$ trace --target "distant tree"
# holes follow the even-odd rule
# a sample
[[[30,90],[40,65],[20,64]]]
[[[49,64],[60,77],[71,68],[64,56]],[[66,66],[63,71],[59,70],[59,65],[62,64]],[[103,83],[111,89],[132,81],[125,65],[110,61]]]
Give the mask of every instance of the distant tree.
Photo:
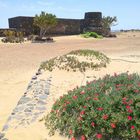
[[[45,35],[48,30],[57,24],[57,20],[55,15],[48,13],[46,13],[42,11],[40,15],[35,15],[34,21],[34,25],[40,28],[40,36],[41,38]]]
[[[114,26],[118,25],[117,24],[117,17],[116,16],[112,17],[108,16],[106,17],[104,16],[102,20],[102,24],[105,32],[106,33],[111,31],[111,27]]]

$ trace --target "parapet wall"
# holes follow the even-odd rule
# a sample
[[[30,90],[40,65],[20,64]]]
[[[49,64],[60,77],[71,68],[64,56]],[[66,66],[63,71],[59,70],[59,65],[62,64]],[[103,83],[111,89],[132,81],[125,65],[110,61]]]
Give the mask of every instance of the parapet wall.
[[[85,31],[94,31],[100,34],[102,33],[102,13],[100,12],[87,12],[89,13],[85,13],[85,18],[83,19],[67,19],[57,18],[58,22],[57,25],[47,32],[47,34],[64,35],[70,35],[79,34]],[[19,17],[10,18],[9,21],[9,28],[16,28],[14,29],[19,30],[25,32],[26,35],[35,34],[39,34],[39,30],[36,26],[35,28],[33,24],[34,17],[23,17],[19,16]]]

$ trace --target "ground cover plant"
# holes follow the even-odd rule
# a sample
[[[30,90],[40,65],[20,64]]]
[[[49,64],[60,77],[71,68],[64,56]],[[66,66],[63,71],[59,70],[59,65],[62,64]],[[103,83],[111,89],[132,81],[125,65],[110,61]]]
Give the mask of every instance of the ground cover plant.
[[[72,140],[97,140],[95,139],[111,140],[117,138],[120,140],[140,140],[140,76],[137,74],[132,74],[124,73],[117,75],[116,72],[113,76],[107,75],[105,77],[89,82],[84,86],[78,87],[68,92],[68,94],[64,95],[54,103],[51,112],[47,115],[45,119],[45,123],[46,127],[50,129],[50,135],[53,135],[57,130],[62,135],[68,136]]]
[[[109,62],[110,61],[108,57],[101,53],[97,51],[91,50],[75,50],[77,51],[73,51],[65,55],[56,57],[47,61],[42,63],[40,67],[40,69],[42,69],[52,71],[57,68],[61,70],[74,71],[74,72],[77,71],[83,72],[87,70],[85,69],[97,69],[102,67],[106,67],[106,66]]]
[[[102,39],[104,37],[101,35],[99,35],[95,32],[86,32],[80,35],[85,38],[92,38],[90,37],[95,38]]]

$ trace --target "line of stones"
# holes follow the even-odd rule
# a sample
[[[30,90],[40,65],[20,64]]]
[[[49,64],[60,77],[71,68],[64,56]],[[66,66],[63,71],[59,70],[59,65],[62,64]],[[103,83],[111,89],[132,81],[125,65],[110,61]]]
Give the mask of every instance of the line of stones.
[[[0,133],[0,140],[9,140],[5,138],[4,139],[5,133],[6,130],[7,132],[8,128],[15,128],[15,129],[21,126],[22,128],[23,126],[25,127],[30,124],[37,120],[37,118],[41,116],[46,110],[47,101],[47,97],[49,94],[49,90],[51,81],[51,77],[50,76],[47,80],[41,79],[39,79],[39,76],[43,73],[39,69],[35,76],[33,76],[31,81],[28,86],[26,91],[22,97],[20,99],[16,106],[7,120],[7,121],[2,130],[2,133]]]

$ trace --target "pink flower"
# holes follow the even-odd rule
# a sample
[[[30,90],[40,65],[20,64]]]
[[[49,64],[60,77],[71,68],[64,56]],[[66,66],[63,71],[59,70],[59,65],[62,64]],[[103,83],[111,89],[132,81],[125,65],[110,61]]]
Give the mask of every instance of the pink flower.
[[[140,83],[138,83],[139,88],[140,87]]]
[[[126,101],[122,101],[123,104],[127,105],[128,103]]]
[[[71,97],[74,99],[75,99],[79,98],[76,96]]]
[[[104,108],[100,107],[96,109],[99,111],[102,111],[103,109]]]
[[[127,120],[132,120],[132,117],[130,116],[126,117],[129,119]]]
[[[102,134],[97,134],[96,137],[97,139],[101,139],[102,138]]]
[[[86,106],[82,107],[86,109],[87,107]]]
[[[96,92],[95,96],[99,96],[98,92],[97,94]]]
[[[133,104],[133,100],[129,100],[128,104],[131,104],[129,105]]]
[[[80,114],[80,115],[84,115],[85,113],[85,111],[81,111]]]
[[[72,135],[73,133],[73,131],[71,130],[69,130],[69,134]]]
[[[94,128],[95,124],[94,121],[93,123],[92,121],[91,126],[93,126]]]
[[[97,101],[98,99],[99,98],[94,98],[92,99]]]
[[[135,93],[139,93],[139,90],[134,90]]]
[[[81,137],[81,140],[86,140],[86,138],[83,134]]]
[[[121,99],[124,101],[126,101],[128,99],[125,97]]]
[[[85,91],[81,91],[80,93],[81,95],[85,94]]]
[[[74,137],[72,138],[70,139],[72,140],[76,140],[76,138]]]
[[[102,119],[103,118],[105,120],[109,119],[108,118],[108,115],[103,115]]]
[[[111,123],[111,127],[114,128],[116,128],[116,125],[113,123]]]
[[[130,113],[134,112],[130,109],[127,111]]]
[[[84,120],[83,119],[81,116],[77,119],[80,121]]]
[[[63,111],[66,111],[66,108],[63,108]]]
[[[86,89],[89,91],[92,89],[90,88]]]
[[[131,126],[131,129],[135,129],[135,126]]]

